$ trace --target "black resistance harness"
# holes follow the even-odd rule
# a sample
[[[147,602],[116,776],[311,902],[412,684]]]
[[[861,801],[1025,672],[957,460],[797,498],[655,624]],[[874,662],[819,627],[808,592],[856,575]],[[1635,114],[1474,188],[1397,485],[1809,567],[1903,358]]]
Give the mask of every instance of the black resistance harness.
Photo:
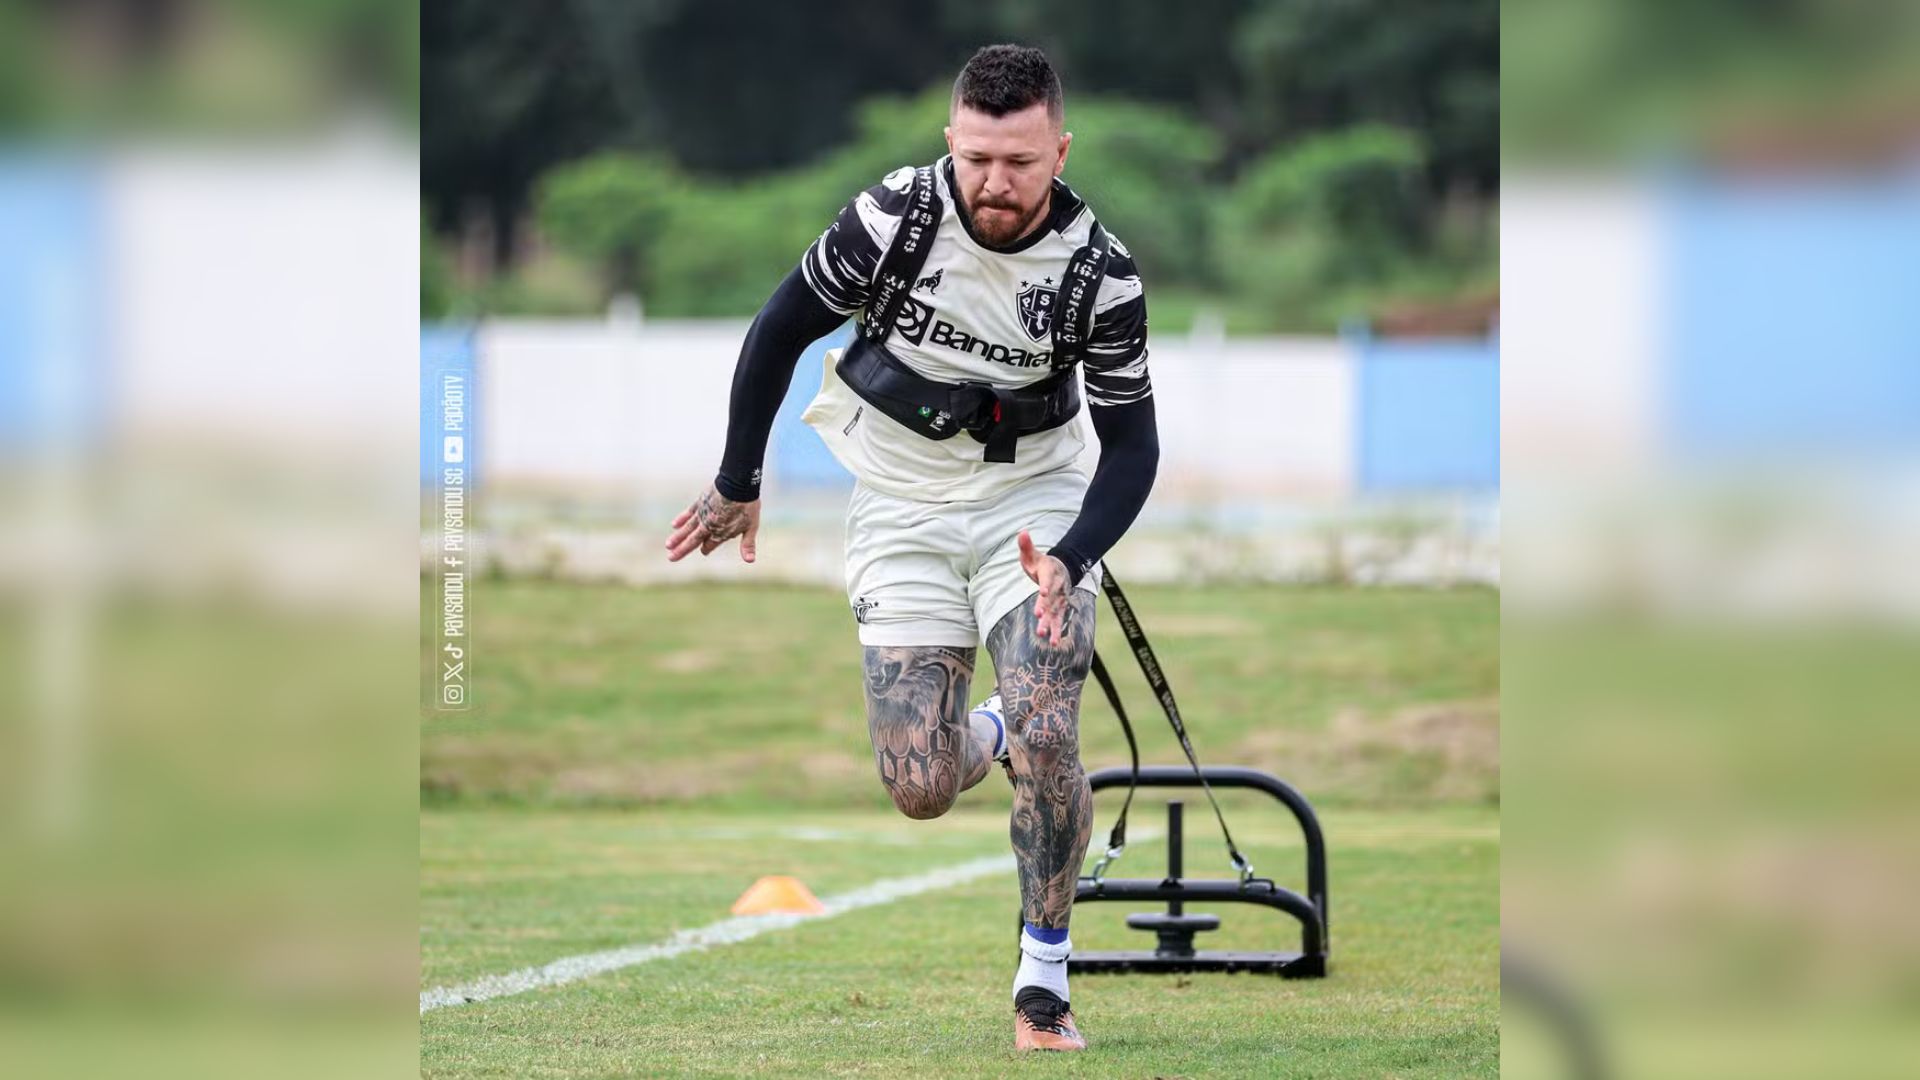
[[[875,287],[859,334],[836,365],[837,375],[866,402],[891,419],[925,437],[942,441],[964,430],[985,445],[984,461],[1014,463],[1018,437],[1061,426],[1077,415],[1081,404],[1079,385],[1071,370],[1083,357],[1090,332],[1098,286],[1106,272],[1110,247],[1106,231],[1095,221],[1088,244],[1073,254],[1055,298],[1050,376],[1026,387],[1007,388],[976,381],[948,383],[930,379],[912,370],[884,347],[934,243],[944,208],[935,190],[933,167],[916,168],[906,212],[876,272]]]

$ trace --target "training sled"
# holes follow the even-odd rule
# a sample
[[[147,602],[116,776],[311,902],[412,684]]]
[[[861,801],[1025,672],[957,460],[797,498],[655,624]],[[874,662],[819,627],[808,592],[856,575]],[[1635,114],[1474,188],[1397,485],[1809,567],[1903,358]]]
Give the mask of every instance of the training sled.
[[[1069,973],[1133,972],[1152,973],[1207,971],[1269,973],[1291,978],[1325,976],[1329,951],[1327,869],[1323,834],[1313,808],[1297,790],[1275,776],[1251,768],[1200,765],[1172,691],[1131,606],[1108,567],[1101,584],[1128,645],[1186,757],[1189,766],[1140,766],[1138,747],[1127,710],[1097,649],[1090,666],[1126,736],[1131,759],[1130,767],[1102,769],[1088,777],[1092,791],[1125,785],[1128,790],[1103,854],[1090,873],[1077,878],[1075,903],[1165,901],[1166,912],[1129,914],[1127,926],[1157,935],[1153,950],[1076,952],[1068,957]],[[1201,788],[1218,821],[1236,880],[1184,878],[1183,803],[1168,802],[1168,871],[1160,880],[1106,878],[1105,872],[1125,851],[1127,819],[1135,790],[1140,787]],[[1239,850],[1211,789],[1217,787],[1259,789],[1287,807],[1304,833],[1307,896],[1303,896],[1255,874],[1253,866]],[[1301,923],[1301,947],[1299,952],[1195,950],[1194,935],[1220,928],[1218,914],[1185,912],[1188,903],[1242,903],[1274,908]]]
[[[1079,877],[1074,903],[1165,901],[1167,912],[1128,914],[1127,926],[1156,934],[1158,942],[1152,950],[1075,952],[1069,959],[1069,973],[1135,972],[1162,973],[1203,971],[1271,973],[1290,978],[1325,976],[1328,956],[1326,857],[1322,832],[1312,807],[1294,788],[1270,774],[1243,767],[1204,766],[1199,772],[1211,787],[1262,790],[1287,806],[1300,826],[1305,840],[1307,895],[1303,897],[1269,879],[1246,875],[1239,880],[1188,880],[1183,877],[1183,803],[1168,801],[1168,869],[1164,880]],[[1295,918],[1301,924],[1301,947],[1299,952],[1195,950],[1194,934],[1218,929],[1222,920],[1216,914],[1187,914],[1188,903],[1242,903],[1274,908]],[[1195,787],[1199,783],[1193,768],[1155,765],[1139,769],[1137,783],[1130,768],[1103,769],[1088,777],[1093,791],[1133,783],[1145,787]]]

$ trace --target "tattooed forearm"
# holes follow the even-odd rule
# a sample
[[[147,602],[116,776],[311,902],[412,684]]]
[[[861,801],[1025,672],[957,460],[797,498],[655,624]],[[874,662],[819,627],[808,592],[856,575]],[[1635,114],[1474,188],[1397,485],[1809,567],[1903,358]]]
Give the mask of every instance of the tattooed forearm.
[[[748,523],[747,503],[733,502],[710,487],[696,503],[696,513],[700,526],[704,529],[708,544],[714,545],[745,533]]]
[[[948,647],[866,647],[865,654],[866,696],[870,733],[881,778],[900,811],[913,819],[938,817],[950,808],[958,794],[984,776],[990,764],[967,732],[968,688],[973,671],[976,649]]]
[[[1072,590],[1063,621],[1063,639],[1057,644],[1039,639],[1032,603],[1024,603],[1004,617],[989,634],[987,644],[998,673],[1016,782],[1010,833],[1018,864],[1025,922],[1042,927],[1066,927],[1092,826],[1092,796],[1080,758],[1077,726],[1080,696],[1092,659],[1095,600],[1088,591]]]

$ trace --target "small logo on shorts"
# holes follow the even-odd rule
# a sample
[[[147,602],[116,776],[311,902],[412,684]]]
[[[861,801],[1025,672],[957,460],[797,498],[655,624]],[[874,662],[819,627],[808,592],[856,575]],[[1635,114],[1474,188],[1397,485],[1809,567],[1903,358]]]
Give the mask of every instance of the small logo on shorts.
[[[879,606],[878,602],[862,596],[856,599],[852,606],[857,624],[864,625],[867,621],[867,615],[873,609]]]

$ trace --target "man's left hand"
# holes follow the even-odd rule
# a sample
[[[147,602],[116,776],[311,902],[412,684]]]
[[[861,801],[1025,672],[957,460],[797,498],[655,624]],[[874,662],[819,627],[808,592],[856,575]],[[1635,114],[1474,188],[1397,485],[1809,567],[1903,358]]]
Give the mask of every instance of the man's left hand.
[[[1064,618],[1071,586],[1068,570],[1060,559],[1038,552],[1028,532],[1024,530],[1017,535],[1022,568],[1039,587],[1035,610],[1038,622],[1037,633],[1039,639],[1058,646],[1064,635]]]

